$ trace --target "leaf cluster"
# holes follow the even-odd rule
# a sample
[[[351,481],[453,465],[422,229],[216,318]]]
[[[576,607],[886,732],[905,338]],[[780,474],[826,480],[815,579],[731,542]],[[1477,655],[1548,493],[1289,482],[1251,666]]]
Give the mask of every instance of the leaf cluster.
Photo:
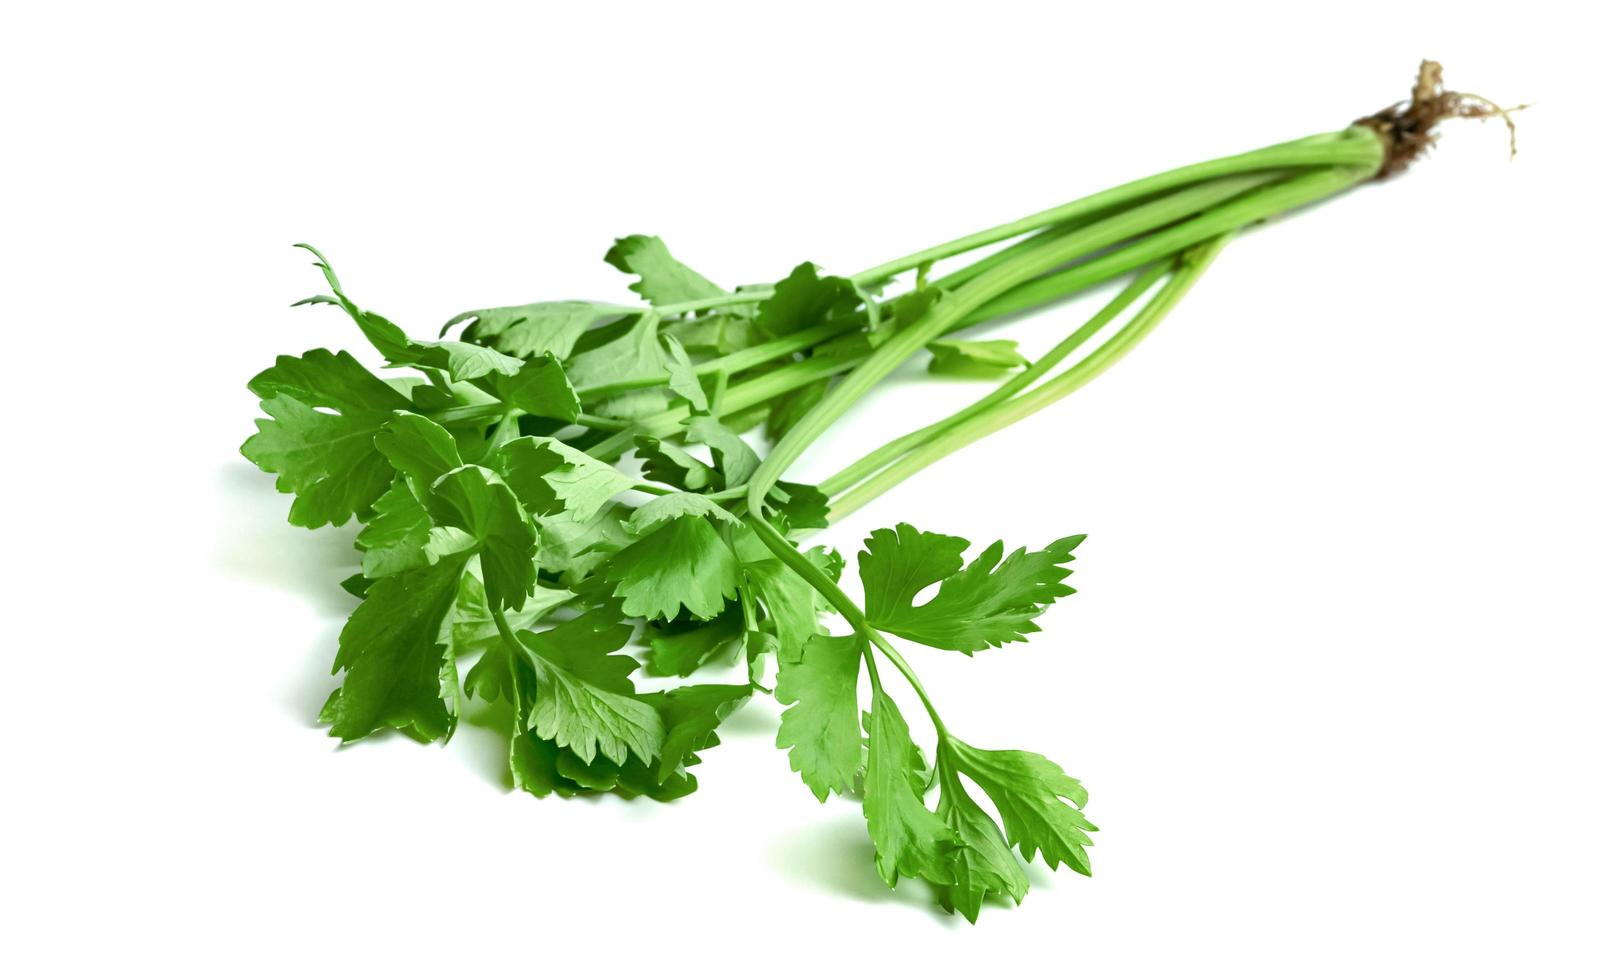
[[[1045,607],[1062,594],[1076,537],[1006,555],[998,542],[964,565],[965,540],[900,526],[872,533],[858,562],[868,615],[851,636],[831,636],[822,625],[844,562],[834,551],[807,547],[787,562],[758,532],[793,540],[828,523],[828,499],[813,486],[784,482],[769,489],[763,514],[746,512],[746,489],[762,460],[742,432],[756,424],[776,438],[832,383],[833,373],[752,400],[755,386],[877,348],[885,335],[937,300],[934,288],[882,306],[867,290],[804,263],[766,290],[729,292],[681,263],[653,236],[627,236],[605,254],[648,306],[567,301],[475,310],[452,317],[435,340],[419,340],[351,299],[325,257],[307,245],[331,292],[302,302],[340,308],[384,364],[383,375],[343,349],[282,356],[248,383],[265,413],[241,451],[292,496],[290,523],[309,528],[358,522],[356,573],[342,584],[360,600],[340,636],[332,672],[341,676],[319,718],[344,743],[394,730],[424,742],[451,739],[471,700],[498,707],[490,716],[506,718],[511,783],[536,796],[612,793],[669,802],[697,789],[691,769],[718,741],[718,727],[774,673],[783,711],[777,741],[814,796],[860,795],[884,880],[910,875],[933,883],[943,905],[974,919],[988,897],[1023,898],[1027,879],[1009,847],[1087,872],[1084,791],[1052,763],[1031,753],[979,750],[939,728],[933,766],[926,764],[895,702],[879,685],[868,642],[883,633],[966,655],[1024,639]],[[1023,363],[999,346],[936,346],[936,371],[980,375]],[[740,675],[716,682],[689,678],[732,668]],[[865,711],[858,685],[873,685]]]

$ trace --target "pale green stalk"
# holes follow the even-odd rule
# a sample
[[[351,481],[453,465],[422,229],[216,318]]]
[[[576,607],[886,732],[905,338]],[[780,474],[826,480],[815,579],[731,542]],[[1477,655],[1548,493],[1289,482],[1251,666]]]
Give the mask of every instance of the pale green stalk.
[[[1011,399],[998,399],[979,410],[967,410],[924,431],[932,430],[926,439],[886,467],[834,499],[829,521],[842,519],[912,475],[953,452],[1062,399],[1097,377],[1129,352],[1173,309],[1231,237],[1230,233],[1192,250],[1161,288],[1125,326],[1072,368],[1041,386]]]
[[[1120,293],[1080,327],[1036,361],[981,399],[951,416],[892,440],[816,485],[824,493],[833,497],[961,421],[1013,396],[1039,379],[1136,301],[1169,270],[1169,265],[1161,263],[1144,270]]]
[[[813,408],[782,438],[752,478],[748,500],[752,510],[760,513],[766,494],[801,453],[850,407],[907,358],[981,306],[1018,285],[1090,253],[1146,234],[1140,239],[1081,264],[1097,282],[1200,242],[1330,195],[1365,179],[1372,171],[1332,168],[1292,177],[1270,186],[1258,188],[1206,211],[1202,188],[1188,188],[1079,230],[1065,238],[1053,240],[967,282],[908,327],[876,349]],[[1251,186],[1262,182],[1250,176]]]

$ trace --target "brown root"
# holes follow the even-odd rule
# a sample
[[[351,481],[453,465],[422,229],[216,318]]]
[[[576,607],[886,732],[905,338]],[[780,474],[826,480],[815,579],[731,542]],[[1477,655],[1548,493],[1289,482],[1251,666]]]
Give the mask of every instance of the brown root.
[[[1527,107],[1523,105],[1505,108],[1488,99],[1469,93],[1448,91],[1443,85],[1441,64],[1425,59],[1421,64],[1411,97],[1355,121],[1354,125],[1372,128],[1384,142],[1385,154],[1377,179],[1387,178],[1404,170],[1431,148],[1437,140],[1436,126],[1444,120],[1455,118],[1501,118],[1508,128],[1512,154],[1516,156],[1516,130],[1511,114]]]

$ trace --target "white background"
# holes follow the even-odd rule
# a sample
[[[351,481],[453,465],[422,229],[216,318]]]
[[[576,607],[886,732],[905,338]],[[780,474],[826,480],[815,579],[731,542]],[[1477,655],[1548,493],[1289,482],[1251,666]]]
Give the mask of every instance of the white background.
[[[9,7],[0,26],[5,271],[10,678],[0,929],[9,976],[542,976],[577,969],[669,975],[853,975],[906,964],[939,976],[1609,975],[1610,519],[1605,82],[1590,73],[1598,25],[1549,5],[1187,5],[1023,5],[595,5],[589,14],[464,5],[41,4]],[[336,585],[354,566],[350,529],[311,533],[283,523],[289,501],[237,454],[256,410],[243,382],[279,353],[362,343],[337,312],[285,305],[324,287],[293,240],[325,248],[356,298],[421,333],[464,308],[555,298],[629,299],[624,278],[598,259],[615,236],[649,232],[719,282],[770,281],[808,257],[840,273],[1166,167],[1338,127],[1401,96],[1422,56],[1442,58],[1452,85],[1538,105],[1522,115],[1515,163],[1499,123],[1451,126],[1438,154],[1400,181],[1368,187],[1238,240],[1160,330],[1114,372],[1058,407],[945,461],[821,537],[850,554],[868,529],[893,523],[1030,546],[1085,531],[1074,584],[1032,643],[976,656],[913,652],[950,725],[976,743],[1043,751],[1086,781],[1099,826],[1094,878],[1038,872],[1022,909],[987,908],[976,928],[934,911],[919,888],[883,889],[854,803],[816,804],[771,742],[778,707],[753,700],[697,772],[703,790],[678,804],[537,800],[506,791],[497,736],[467,725],[446,749],[386,738],[340,751],[313,722],[349,599]],[[816,477],[985,390],[911,373],[839,427],[795,472]],[[1081,307],[1064,307],[1002,330],[1035,352],[1070,330]]]

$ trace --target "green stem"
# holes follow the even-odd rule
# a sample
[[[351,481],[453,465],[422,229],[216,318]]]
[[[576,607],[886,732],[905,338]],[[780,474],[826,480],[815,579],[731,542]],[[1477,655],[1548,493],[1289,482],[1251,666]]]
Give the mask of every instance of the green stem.
[[[489,608],[499,634],[508,647],[511,657],[524,655],[525,648],[515,635],[502,609],[489,603]]]
[[[774,290],[770,288],[740,290],[705,299],[672,304],[667,304],[652,306],[650,310],[662,317],[673,317],[688,312],[759,302],[770,298]]]
[[[631,423],[626,420],[583,413],[573,420],[576,424],[603,431],[621,431],[627,428]]]
[[[729,371],[721,371],[716,374],[709,400],[709,409],[712,414],[720,418],[723,413],[724,402],[727,394],[730,377]]]
[[[1352,127],[1345,130],[1320,134],[1166,171],[928,248],[871,268],[851,277],[854,284],[865,286],[918,267],[1051,226],[1079,220],[1105,210],[1119,207],[1153,194],[1213,178],[1252,171],[1334,166],[1379,166],[1383,149],[1379,138],[1368,129]],[[760,302],[774,295],[771,287],[745,289],[705,299],[651,307],[658,316],[670,317],[689,312]]]
[[[1095,212],[1211,178],[1262,170],[1280,170],[1301,167],[1330,167],[1371,168],[1374,172],[1381,163],[1383,148],[1380,138],[1371,131],[1361,127],[1351,127],[1341,131],[1322,134],[1166,171],[917,252],[865,270],[852,278],[859,283],[880,281],[928,262],[932,262],[1049,226],[1077,219]]]
[[[1215,238],[1160,290],[1131,323],[1067,373],[1026,394],[1021,393],[1138,297],[1158,276],[1157,270],[1140,276],[1105,320],[1082,328],[1026,373],[1031,376],[905,441],[899,440],[848,471],[887,465],[837,500],[835,517],[847,513],[934,459],[1037,410],[1080,387],[1130,350],[1183,294],[1228,236],[1243,226],[1341,190],[1376,172],[1383,148],[1375,134],[1354,128],[1162,173],[865,270],[852,280],[861,287],[930,263],[1022,235],[1032,236],[966,268],[947,283],[952,290],[918,319],[866,356],[817,357],[793,363],[728,389],[725,408],[736,413],[861,362],[778,443],[746,487],[747,523],[764,545],[824,597],[868,643],[863,652],[876,690],[879,682],[870,647],[877,647],[910,683],[944,742],[947,730],[912,667],[844,592],[762,516],[766,495],[805,448],[880,381],[926,343],[969,322],[1043,302]],[[853,326],[828,324],[705,363],[703,372],[725,375],[805,350]],[[591,450],[596,457],[611,458],[630,447],[635,434],[670,435],[688,412],[680,407],[614,433]],[[750,290],[711,300],[657,308],[664,315],[764,300],[772,290]],[[521,648],[501,609],[491,610],[502,639],[516,652]],[[1296,167],[1328,168],[1288,178],[1284,172]]]
[[[1185,255],[1180,266],[1129,323],[1072,368],[1038,388],[1010,400],[996,402],[982,411],[967,415],[864,482],[841,494],[831,506],[830,521],[844,518],[910,476],[959,449],[1056,402],[1089,383],[1128,353],[1168,314],[1192,286],[1231,236],[1232,232],[1208,242]]]
[[[934,280],[930,285],[943,290],[955,288],[972,278],[1043,244],[1050,239],[1079,228],[1081,224],[1068,222],[1051,226],[992,253],[970,264]],[[1107,212],[1096,216],[1096,218],[1109,217]]]
[[[731,415],[862,363],[779,442],[758,472],[766,478],[765,493],[800,452],[850,406],[919,347],[940,334],[976,324],[985,318],[975,308],[1039,271],[1062,266],[1072,258],[1129,238],[1160,224],[1170,225],[1070,269],[1060,275],[1060,287],[1067,295],[1122,274],[1212,236],[1327,195],[1359,181],[1367,174],[1334,170],[1305,174],[1265,186],[1270,175],[1245,175],[1188,189],[1055,239],[966,283],[923,317],[873,352],[794,362],[730,388],[723,408]],[[675,433],[691,412],[685,404],[651,416],[588,449],[598,459],[615,459],[629,450],[637,433],[660,438]],[[993,303],[992,317],[1010,312]],[[1181,222],[1181,216],[1201,211],[1197,217]],[[1047,301],[1038,293],[1034,302]]]
[[[819,356],[796,362],[729,388],[724,400],[723,410],[726,415],[733,415],[817,381],[840,373],[856,364],[863,355],[853,354],[837,357]],[[632,426],[589,448],[589,454],[600,460],[612,460],[631,449],[638,434],[661,438],[678,432],[682,422],[692,413],[686,403],[640,420]]]
[[[868,356],[866,352],[846,355],[832,372],[817,358],[793,362],[729,388],[722,406],[723,413],[732,414],[765,402],[862,362]],[[1068,296],[1122,273],[1132,271],[1132,266],[1112,263],[1100,268],[1091,268],[1090,263],[1073,267],[1071,275],[1060,280]],[[676,432],[681,421],[690,414],[686,405],[641,420],[635,432],[644,432],[659,437]],[[830,322],[822,327],[792,335],[791,339],[810,336],[811,343],[798,343],[798,350],[860,328],[861,318],[854,316]],[[588,451],[597,458],[614,459],[631,448],[632,438],[605,440]],[[964,330],[988,319],[977,313],[962,318],[951,330]],[[1005,316],[1015,311],[1011,309],[994,311],[993,316]],[[1148,259],[1138,258],[1134,265],[1144,265]],[[655,383],[647,381],[638,387],[648,387]],[[748,350],[760,350],[769,345],[760,345]]]
[[[809,349],[825,342],[863,329],[868,321],[864,314],[854,313],[835,318],[817,326],[765,342],[695,365],[696,376],[733,375]],[[577,389],[580,400],[588,402],[633,391],[665,386],[671,381],[669,375],[659,374]],[[953,274],[965,278],[1001,262],[993,261],[1000,252],[974,265],[959,270]],[[1077,276],[1064,280],[1066,292],[1074,292],[1091,285]],[[986,317],[971,317],[959,325],[959,329],[982,322]],[[1003,316],[1015,311],[1010,306],[993,310],[992,317]],[[1019,243],[1004,252],[1026,243]],[[1038,304],[1046,300],[1036,299]]]
[[[938,732],[945,733],[946,729],[925,689],[910,665],[879,631],[870,625],[861,608],[839,586],[787,540],[767,521],[752,513],[746,517],[746,522],[762,542],[816,591],[869,643],[878,648],[907,680],[929,715]],[[865,652],[872,682],[877,684],[877,671],[871,657]]]
[[[810,348],[830,339],[861,328],[866,321],[860,316],[853,315],[837,319],[813,328],[772,340],[701,363],[695,367],[696,375],[719,374],[736,374],[749,369]]]
[[[1011,397],[1039,379],[1132,304],[1169,271],[1168,263],[1158,263],[1143,271],[1120,293],[1080,327],[1026,369],[1016,374],[992,392],[956,413],[887,443],[818,484],[819,491],[831,496],[839,494],[885,466],[955,425]]]
[[[1060,235],[1082,223],[1120,214],[1130,205],[1181,187],[1235,175],[1263,172],[1272,176],[1293,168],[1338,166],[1376,170],[1381,162],[1382,143],[1372,131],[1354,127],[1171,170],[1052,208],[893,260],[853,276],[852,281],[862,287],[908,270],[1024,234]],[[697,375],[725,371],[733,374],[807,348],[863,326],[863,317],[850,316],[696,365]],[[1045,242],[1035,235],[932,283],[949,290]],[[670,317],[686,312],[762,301],[772,296],[771,287],[743,290],[710,299],[652,307],[654,314]],[[579,396],[588,399],[666,384],[666,376],[647,377],[579,391]],[[1050,286],[1040,299],[991,307],[988,318],[1044,302],[1058,291]]]
[[[1303,193],[1278,196],[1273,207],[1267,198],[1258,198],[1253,205],[1234,200],[1222,208],[1238,206],[1230,215],[1217,208],[1205,213],[1208,223],[1189,221],[1147,236],[1134,243],[1030,284],[1038,289],[1016,288],[977,309],[950,316],[935,330],[935,334],[958,330],[1055,298],[1043,284],[1055,280],[1058,296],[1068,295],[1134,269],[1220,230],[1222,226],[1257,219],[1295,205],[1289,201],[1297,196],[1300,203],[1325,195],[1306,183]],[[872,354],[847,355],[842,359],[811,358],[787,365],[729,388],[724,413],[735,414],[876,357],[892,345],[887,343]],[[650,417],[612,435],[588,450],[598,459],[615,459],[631,449],[634,436],[642,432],[659,438],[676,432],[690,409],[682,405]],[[800,350],[861,326],[860,318],[852,317],[844,324],[834,322],[701,365],[735,364],[737,356],[774,359],[785,345]],[[489,420],[504,414],[504,405],[491,401],[483,405],[458,406],[430,415],[441,424]],[[799,424],[767,459],[778,471],[770,476],[774,482],[793,458],[786,460],[779,454],[800,430]],[[1335,172],[1309,177],[1326,177],[1324,191],[1330,193],[1362,178],[1341,179]],[[832,394],[846,403],[835,408],[835,418],[865,390],[848,399],[840,387]],[[879,378],[897,365],[887,352]],[[981,277],[1002,276],[1000,268],[984,272]],[[1217,198],[1228,193],[1227,187],[1211,188]],[[1091,240],[1090,227],[1075,232]],[[1014,261],[1024,263],[1028,253],[1020,253]],[[805,441],[789,450],[797,456]],[[830,398],[813,410],[820,413]],[[1281,190],[1285,184],[1276,184],[1270,190]],[[1059,245],[1058,239],[1040,247]]]
[[[810,348],[830,339],[861,328],[867,322],[859,315],[838,318],[812,328],[746,348],[731,354],[705,361],[695,366],[696,376],[728,374],[732,375]],[[669,383],[670,376],[664,373],[578,389],[579,399],[590,401],[638,390],[663,386]]]
[[[1230,200],[1270,179],[1264,175],[1247,175],[1227,181],[1190,187],[1049,241],[979,275],[945,296],[920,317],[874,351],[787,432],[764,461],[751,482],[751,510],[760,513],[765,494],[798,456],[847,410],[918,349],[963,321],[969,314],[993,298],[1026,281],[1089,254],[1146,234],[1143,240],[1083,264],[1100,270],[1104,278],[1114,274],[1107,270],[1117,256],[1124,262],[1140,248],[1194,223],[1182,220]],[[1179,245],[1147,255],[1144,262],[1183,247]]]
[[[1203,241],[1335,193],[1371,176],[1373,171],[1335,168],[1318,172],[1307,172],[1205,208],[1204,188],[1189,188],[1074,232],[1068,238],[1052,241],[968,282],[875,351],[833,389],[782,438],[751,480],[750,507],[758,513],[766,494],[791,463],[841,415],[915,351],[956,324],[972,310],[1019,284],[1091,252],[1152,231],[1156,232],[1082,263],[1086,276],[1109,277]]]
[[[947,730],[924,687],[908,662],[880,632],[871,628],[863,633],[874,646],[878,648],[903,676],[918,697],[929,716],[938,736],[944,740]]]
[[[502,401],[491,401],[480,404],[456,406],[429,414],[427,417],[441,425],[447,426],[465,422],[492,420],[504,415],[511,409]]]

